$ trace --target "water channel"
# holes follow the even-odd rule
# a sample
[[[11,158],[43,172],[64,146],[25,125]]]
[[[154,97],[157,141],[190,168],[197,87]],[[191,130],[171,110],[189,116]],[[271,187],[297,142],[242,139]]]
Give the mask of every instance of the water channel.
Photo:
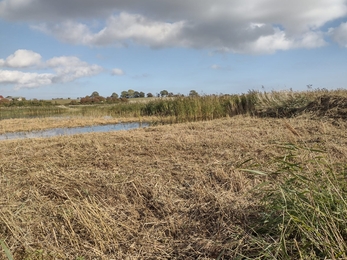
[[[129,130],[139,128],[148,127],[150,123],[142,123],[136,122],[134,123],[122,123],[106,125],[87,126],[83,127],[67,128],[57,128],[38,131],[24,132],[16,132],[12,133],[0,134],[0,141],[3,140],[19,139],[34,138],[61,136],[79,134],[85,133],[100,132],[107,132],[125,130]]]

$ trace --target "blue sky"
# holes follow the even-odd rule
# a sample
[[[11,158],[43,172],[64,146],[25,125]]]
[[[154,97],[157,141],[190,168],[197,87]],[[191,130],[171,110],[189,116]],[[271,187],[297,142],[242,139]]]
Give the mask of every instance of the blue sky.
[[[130,89],[156,94],[165,89],[169,92],[187,94],[193,89],[200,93],[210,94],[229,93],[242,93],[251,90],[262,90],[263,85],[267,91],[284,89],[305,90],[309,83],[315,88],[346,88],[347,50],[347,0],[294,0],[290,1],[266,0],[195,0],[190,1],[146,0],[0,0],[0,95],[45,99],[64,97],[83,97],[95,91],[104,96]]]

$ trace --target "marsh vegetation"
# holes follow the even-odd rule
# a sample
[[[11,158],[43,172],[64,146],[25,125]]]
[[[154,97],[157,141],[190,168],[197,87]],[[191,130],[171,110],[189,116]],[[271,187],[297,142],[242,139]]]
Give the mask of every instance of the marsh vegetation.
[[[140,114],[135,117],[144,120],[175,123],[124,132],[96,133],[40,139],[2,141],[0,148],[0,238],[2,246],[9,250],[0,254],[5,260],[9,253],[16,259],[343,259],[347,257],[347,186],[346,90],[331,91],[317,90],[305,92],[258,93],[254,92],[238,96],[219,96],[160,99],[138,105]],[[59,120],[47,118],[0,120],[1,131],[7,132],[7,126],[12,124],[12,128],[46,127],[50,124],[93,124],[92,120],[117,120],[95,116],[84,119],[73,117]]]

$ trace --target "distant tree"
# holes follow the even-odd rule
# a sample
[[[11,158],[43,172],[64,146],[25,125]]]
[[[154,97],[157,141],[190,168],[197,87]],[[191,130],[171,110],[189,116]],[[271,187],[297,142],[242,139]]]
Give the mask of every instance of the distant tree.
[[[134,91],[133,97],[135,98],[139,98],[140,96],[140,92],[136,91]]]
[[[169,94],[167,90],[162,90],[160,93],[161,96],[164,97],[165,97]]]
[[[153,95],[152,93],[147,93],[147,97],[149,98],[154,96]]]
[[[121,98],[128,98],[129,96],[128,91],[122,91],[121,94]]]
[[[95,96],[92,100],[92,103],[103,103],[106,99],[104,97],[100,96],[96,97]]]
[[[135,91],[131,89],[129,89],[128,92],[128,98],[133,98],[134,96]]]
[[[91,95],[91,97],[99,97],[100,96],[98,92],[96,91],[94,91]]]
[[[0,106],[3,105],[5,106],[6,105],[10,104],[10,100],[6,98],[2,98],[1,100],[0,98]]]
[[[141,98],[145,97],[145,93],[143,92],[141,92],[139,93]]]
[[[199,96],[199,95],[195,90],[191,90],[189,93],[189,96]]]
[[[80,99],[80,103],[83,104],[90,104],[91,102],[91,98],[88,96],[85,97]]]
[[[173,92],[169,92],[171,93],[168,93],[168,97],[173,97],[174,96]]]
[[[112,93],[111,97],[114,98],[118,98],[119,97],[117,93],[113,92],[115,93]]]

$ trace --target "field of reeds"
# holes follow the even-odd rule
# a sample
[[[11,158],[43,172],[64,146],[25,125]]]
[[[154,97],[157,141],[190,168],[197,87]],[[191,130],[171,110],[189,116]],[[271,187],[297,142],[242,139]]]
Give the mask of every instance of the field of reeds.
[[[341,89],[335,90],[317,89],[315,90],[301,92],[289,91],[278,91],[266,92],[250,91],[245,94],[235,95],[212,95],[165,98],[152,98],[142,99],[141,102],[120,102],[113,104],[71,105],[60,105],[32,106],[18,106],[0,107],[0,120],[18,118],[72,117],[138,117],[154,116],[167,123],[169,117],[172,123],[211,120],[228,116],[229,117],[242,114],[245,115],[253,115],[267,117],[291,117],[308,111],[308,109],[315,110],[312,104],[317,104],[321,98],[347,98],[347,90]]]
[[[148,128],[117,132],[88,134],[40,139],[8,140],[0,142],[0,250],[0,259],[347,259],[347,176],[346,91],[323,91],[257,93],[253,92],[238,96],[216,96],[171,100],[157,100],[145,103],[139,119],[150,115],[156,120],[170,119],[173,124],[152,126]],[[39,119],[25,119],[22,124],[49,124]],[[218,104],[223,104],[228,114],[221,113]],[[211,101],[208,111],[204,106]],[[12,120],[4,120],[8,125]]]

